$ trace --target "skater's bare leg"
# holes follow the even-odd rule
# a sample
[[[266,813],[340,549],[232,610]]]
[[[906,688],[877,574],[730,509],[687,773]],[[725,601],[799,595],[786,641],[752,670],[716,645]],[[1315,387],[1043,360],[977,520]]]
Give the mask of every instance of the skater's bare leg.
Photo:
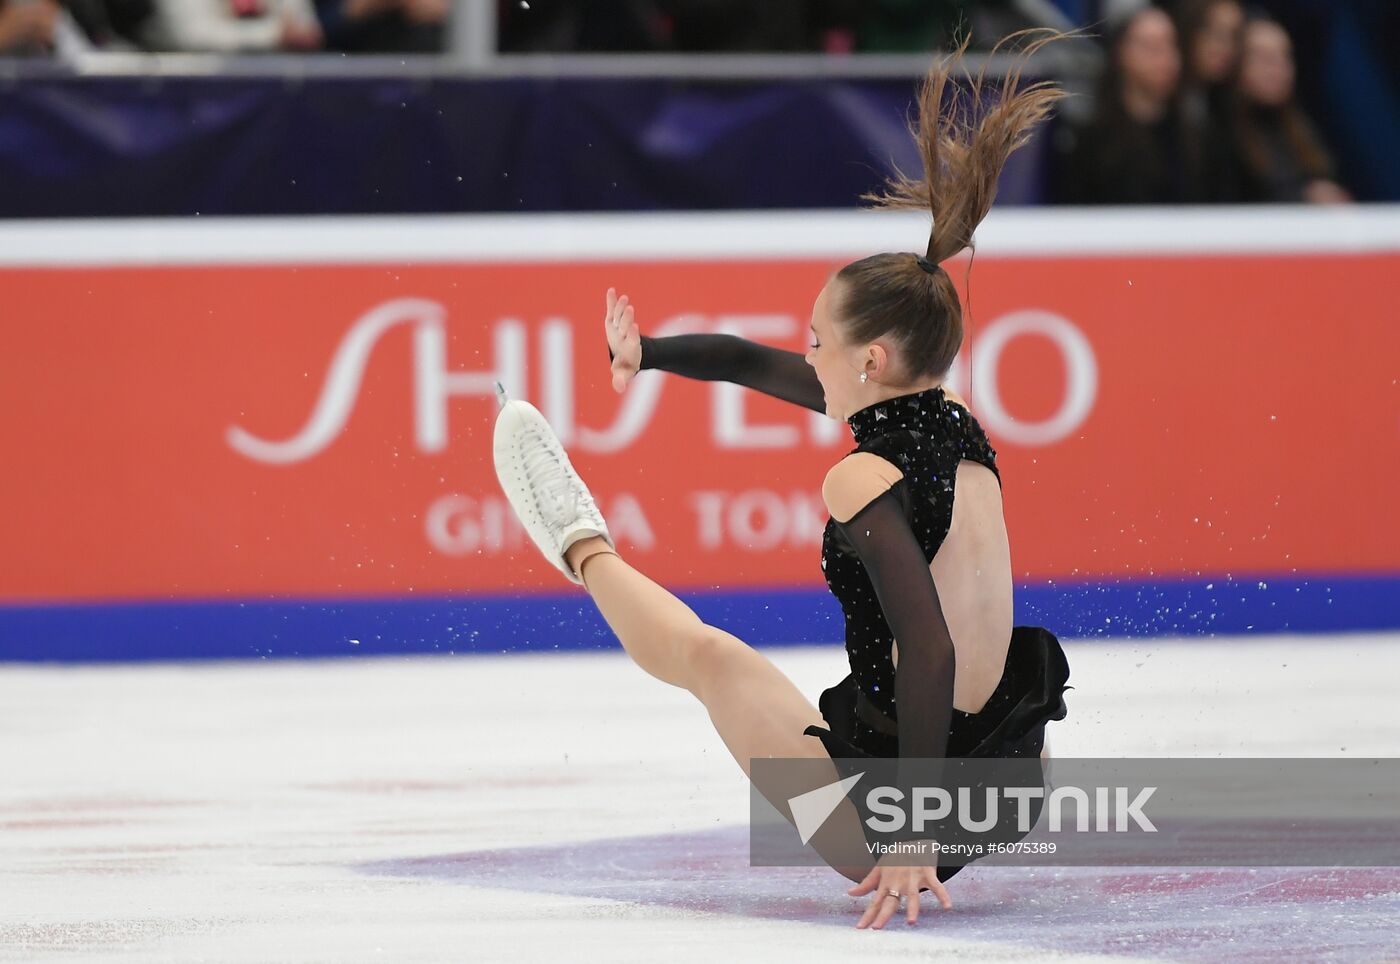
[[[575,572],[580,573],[597,606],[628,654],[647,673],[674,686],[691,689],[692,673],[688,663],[687,641],[697,638],[708,628],[688,606],[671,593],[623,561],[602,538],[589,538],[571,547],[566,554],[566,561]]]
[[[628,564],[599,537],[577,543],[566,552],[566,562],[583,577],[587,590],[626,651],[642,669],[661,680],[690,691],[709,705],[708,697],[721,702],[723,694],[715,691],[717,679],[744,668],[758,674],[757,692],[767,693],[798,733],[809,724],[825,725],[820,713],[766,657],[733,635],[703,622],[682,600]],[[815,738],[800,736],[793,746],[812,746],[818,754],[823,750]],[[726,687],[731,689],[740,681],[725,678]]]
[[[755,758],[796,758],[830,760],[820,740],[802,733],[808,725],[827,726],[821,714],[789,679],[762,654],[733,635],[706,624],[677,597],[626,563],[601,539],[588,539],[570,548],[565,559],[581,575],[598,608],[630,656],[642,669],[666,682],[689,690],[703,703],[719,735],[746,774],[752,776],[751,761]],[[859,882],[870,869],[831,856],[848,854],[849,841],[861,839],[856,811],[849,805],[835,813],[812,844],[843,874]],[[818,780],[766,795],[786,817],[789,797],[840,778],[833,763]]]

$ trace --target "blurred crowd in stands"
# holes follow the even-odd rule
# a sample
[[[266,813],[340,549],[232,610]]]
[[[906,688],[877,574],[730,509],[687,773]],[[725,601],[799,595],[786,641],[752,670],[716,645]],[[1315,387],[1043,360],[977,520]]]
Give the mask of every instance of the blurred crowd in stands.
[[[977,37],[997,36],[1028,24],[1017,8],[1024,0],[617,0],[0,0],[0,52],[43,53],[77,46],[174,51],[240,51],[443,52],[448,48],[448,16],[469,4],[495,4],[498,46],[502,52],[893,52],[922,52],[948,47],[959,32],[974,24]]]
[[[82,49],[217,52],[221,53],[338,51],[347,52],[441,53],[446,49],[446,28],[454,0],[0,0],[0,54],[64,54]]]
[[[227,52],[240,51],[443,52],[448,46],[447,20],[454,10],[476,3],[496,6],[498,48],[504,52],[853,52],[922,52],[950,46],[958,32],[974,24],[976,37],[999,36],[1027,23],[1017,8],[1027,2],[1052,5],[1051,0],[0,0],[0,53],[41,53],[84,45],[97,48]]]
[[[1065,203],[1129,203],[1348,202],[1326,144],[1295,96],[1296,71],[1291,38],[1282,25],[1238,0],[585,0],[202,0],[0,0],[0,55],[43,55],[88,50],[440,53],[449,47],[451,18],[464,2],[496,3],[498,49],[504,52],[620,51],[639,52],[916,52],[949,47],[964,34],[993,39],[1036,22],[1087,29],[1104,48],[1098,90],[1054,129],[1049,197]]]
[[[1295,96],[1296,71],[1290,37],[1281,25],[1266,16],[1247,12],[1240,0],[1185,0],[1164,6],[1146,5],[1119,18],[1106,32],[1106,56],[1091,114],[1081,122],[1057,127],[1055,197],[1062,202],[1079,204],[1296,202],[1345,203],[1352,198],[1338,182],[1329,152]]]

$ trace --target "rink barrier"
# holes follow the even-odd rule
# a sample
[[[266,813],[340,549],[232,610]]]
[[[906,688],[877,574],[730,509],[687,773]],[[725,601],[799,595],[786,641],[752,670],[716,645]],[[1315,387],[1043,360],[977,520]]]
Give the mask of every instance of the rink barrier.
[[[288,658],[436,654],[524,654],[616,649],[618,644],[592,604],[580,593],[519,596],[367,600],[209,601],[0,608],[0,661],[59,662]],[[1064,639],[1202,638],[1277,633],[1327,634],[1391,630],[1400,625],[1400,577],[1332,576],[1306,579],[1246,578],[1171,582],[1041,583],[1017,587],[1016,623],[1044,626]],[[822,590],[775,588],[741,592],[692,592],[679,594],[701,617],[758,647],[831,643],[842,638],[842,616],[833,596]]]
[[[643,373],[623,397],[611,392],[598,322],[602,289],[614,283],[634,296],[649,334],[723,330],[802,352],[812,297],[837,266],[870,251],[909,249],[928,229],[918,214],[792,213],[0,223],[0,451],[9,459],[0,479],[0,647],[8,658],[155,658],[572,647],[602,631],[523,537],[501,495],[489,459],[495,380],[544,410],[595,493],[622,550],[642,572],[716,610],[757,644],[839,639],[819,571],[822,475],[853,443],[841,424],[735,388]],[[1329,209],[995,211],[981,232],[971,286],[962,260],[949,268],[971,307],[968,346],[950,374],[996,446],[1023,617],[1071,636],[1398,629],[1400,529],[1392,488],[1400,472],[1400,333],[1389,294],[1400,271],[1400,207]]]

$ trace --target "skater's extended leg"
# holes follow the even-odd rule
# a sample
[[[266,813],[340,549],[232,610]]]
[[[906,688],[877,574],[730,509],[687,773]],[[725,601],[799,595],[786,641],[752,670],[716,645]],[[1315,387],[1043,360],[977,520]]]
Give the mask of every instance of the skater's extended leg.
[[[667,683],[693,691],[689,649],[693,641],[702,638],[709,629],[684,602],[621,559],[603,539],[594,537],[575,544],[565,555],[571,569],[580,573],[598,608],[628,654],[646,672]]]
[[[551,429],[534,407],[515,401],[507,403],[497,421],[495,453],[497,471],[505,491],[530,536],[554,565],[573,581],[584,584],[631,657],[648,673],[691,692],[703,703],[720,736],[746,774],[752,777],[751,761],[756,758],[802,758],[822,761],[819,773],[796,776],[782,785],[760,786],[760,790],[789,821],[791,796],[835,781],[839,777],[820,740],[803,732],[808,725],[825,725],[820,713],[766,657],[733,635],[704,623],[682,601],[631,566],[615,553],[603,518]],[[810,843],[840,872],[858,882],[870,868],[869,853],[853,854],[852,841],[863,841],[855,808],[847,801],[834,812]]]

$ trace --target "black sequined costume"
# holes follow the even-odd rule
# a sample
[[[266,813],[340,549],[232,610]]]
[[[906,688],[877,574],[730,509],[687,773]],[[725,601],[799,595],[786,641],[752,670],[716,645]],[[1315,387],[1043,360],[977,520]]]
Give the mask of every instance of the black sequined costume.
[[[892,529],[904,521],[917,542],[925,568],[932,562],[951,526],[957,468],[964,458],[983,465],[999,477],[995,453],[980,425],[969,411],[936,388],[883,401],[855,413],[849,420],[860,452],[876,454],[898,467],[903,476],[883,498],[899,508],[898,517],[886,510],[883,522]],[[851,541],[875,536],[862,523],[864,512],[844,526],[829,520],[824,534],[822,564],[828,586],[842,604],[846,626],[845,637],[852,675],[822,696],[821,709],[832,730],[810,727],[808,733],[821,737],[832,756],[899,756],[901,748],[896,671],[890,652],[895,638],[889,615],[867,571],[867,562]],[[1042,628],[1019,627],[1014,630],[1001,682],[980,712],[974,715],[951,708],[952,680],[922,680],[918,690],[922,703],[939,690],[946,705],[932,711],[947,721],[946,742],[931,734],[917,733],[906,756],[1039,756],[1045,722],[1066,716],[1062,696],[1069,669],[1056,639]],[[928,634],[947,633],[940,612],[921,621]],[[911,639],[901,643],[901,667],[912,653]]]

